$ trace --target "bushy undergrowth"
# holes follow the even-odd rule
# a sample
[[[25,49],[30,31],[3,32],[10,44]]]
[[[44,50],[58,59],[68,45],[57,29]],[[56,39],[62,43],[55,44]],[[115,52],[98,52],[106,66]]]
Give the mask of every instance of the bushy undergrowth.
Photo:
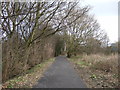
[[[87,55],[85,54],[81,56],[77,56],[78,60],[77,58],[76,63],[78,64],[90,66],[88,67],[95,70],[101,70],[106,72],[110,72],[117,73],[118,71],[118,54],[112,54],[108,55],[100,54],[95,54]],[[75,56],[74,58],[76,58]]]
[[[82,54],[84,55],[80,55],[73,57],[70,59],[74,64],[77,70],[80,74],[80,75],[82,78],[86,83],[89,88],[114,88],[118,87],[118,54],[111,54],[107,55],[101,54],[90,54],[92,55]]]
[[[84,58],[88,58],[86,59],[87,61],[90,57],[93,61],[94,62],[90,61],[90,63],[91,63],[93,64],[90,64],[94,66],[90,66],[94,69],[96,69],[101,70],[106,72],[110,72],[117,73],[118,69],[118,55],[116,54],[117,55],[112,54],[107,56],[105,55],[91,55]]]
[[[49,66],[53,63],[55,59],[54,58],[50,58],[52,59],[49,59],[39,64],[34,66],[34,67],[28,70],[23,74],[19,76],[14,77],[14,78],[7,81],[8,82],[3,83],[2,88],[32,88],[32,86],[36,84],[39,78],[40,79],[43,75],[43,74]]]
[[[54,57],[54,43],[52,43],[53,39],[52,37],[48,39],[48,38],[41,40],[41,43],[37,44],[35,43],[32,45],[28,47],[25,47],[24,42],[23,45],[20,45],[19,40],[17,41],[16,37],[14,38],[3,42],[2,53],[2,81],[3,83],[10,79],[14,78],[14,77],[19,75],[25,72],[29,69],[33,67],[38,64],[42,63],[44,60]]]

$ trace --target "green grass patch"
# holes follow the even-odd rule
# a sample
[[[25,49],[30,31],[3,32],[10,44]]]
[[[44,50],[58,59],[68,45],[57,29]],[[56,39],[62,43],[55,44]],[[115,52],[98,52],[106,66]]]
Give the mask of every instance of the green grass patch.
[[[74,60],[72,61],[80,59],[82,58],[82,55],[78,55],[77,56],[73,56],[72,55],[71,60]]]
[[[73,56],[69,59],[80,67],[84,67],[83,68],[90,65],[90,64],[84,61],[82,61],[83,56],[81,55],[76,55],[78,56]]]
[[[17,77],[13,79],[8,81],[9,83],[7,87],[8,88],[14,88],[14,86],[15,84],[20,82],[23,81],[24,81],[23,78],[23,76],[18,76],[20,77]]]
[[[89,77],[92,79],[97,79],[97,75],[95,74],[93,74]]]
[[[40,63],[42,64],[39,64],[30,69],[25,72],[27,73],[32,73],[36,71],[36,70],[44,65],[44,63]]]
[[[118,78],[119,77],[118,74],[113,74],[113,78]]]
[[[26,71],[26,73],[34,73],[36,71],[40,68],[42,68],[45,64],[49,62],[53,62],[55,60],[52,58],[47,60],[46,60],[43,62],[37,65],[36,65],[32,68]]]
[[[70,58],[68,59],[71,61],[77,64],[78,60],[82,59],[82,56],[80,55],[76,55],[78,56],[73,56]]]
[[[13,88],[13,85],[11,83],[6,87],[9,88]]]
[[[86,62],[82,61],[78,61],[80,62],[77,62],[77,64],[82,65],[87,65]]]
[[[89,63],[87,63],[84,61],[78,61],[75,63],[81,67],[85,67],[89,66]]]

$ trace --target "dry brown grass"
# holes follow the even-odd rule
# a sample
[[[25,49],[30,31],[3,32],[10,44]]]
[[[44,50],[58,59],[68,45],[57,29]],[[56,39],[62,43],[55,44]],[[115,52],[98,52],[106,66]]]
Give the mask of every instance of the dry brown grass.
[[[106,72],[110,72],[117,73],[118,71],[117,67],[118,69],[118,54],[105,55],[103,54],[93,54],[91,55],[83,55],[81,60],[80,58],[80,61],[85,61],[88,65],[89,63],[89,68],[91,68],[97,70],[101,70]]]
[[[76,57],[72,57],[71,60],[74,64],[75,67],[78,72],[79,74],[80,72],[80,77],[84,80],[89,88],[116,88],[118,85],[118,54],[112,54],[108,55],[100,54],[93,54],[89,55],[83,54],[85,55],[80,55]]]

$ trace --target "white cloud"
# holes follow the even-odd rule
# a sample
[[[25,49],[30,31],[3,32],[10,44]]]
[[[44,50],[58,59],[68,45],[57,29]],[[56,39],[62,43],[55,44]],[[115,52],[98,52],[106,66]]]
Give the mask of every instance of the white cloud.
[[[82,0],[89,3],[99,3],[112,2],[118,2],[120,0]]]
[[[101,29],[105,30],[107,33],[109,37],[111,43],[112,42],[118,41],[118,1],[120,1],[120,0],[85,0],[81,3],[84,3],[81,5],[85,6],[83,5],[89,5],[93,6],[92,11],[91,9],[90,14],[94,14],[96,18],[101,26]]]
[[[109,37],[110,41],[110,42],[114,42],[118,41],[118,16],[96,16],[97,19],[101,26],[101,29],[104,29],[107,33]]]

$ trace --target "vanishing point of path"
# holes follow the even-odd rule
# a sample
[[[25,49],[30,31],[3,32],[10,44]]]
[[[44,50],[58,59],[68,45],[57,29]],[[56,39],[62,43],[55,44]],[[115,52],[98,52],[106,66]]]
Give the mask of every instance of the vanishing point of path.
[[[38,79],[38,84],[32,87],[37,88],[86,88],[86,86],[77,73],[74,69],[74,68],[70,62],[69,62],[65,56],[58,56],[55,61],[50,67],[44,74],[44,78],[43,76],[39,81]]]

